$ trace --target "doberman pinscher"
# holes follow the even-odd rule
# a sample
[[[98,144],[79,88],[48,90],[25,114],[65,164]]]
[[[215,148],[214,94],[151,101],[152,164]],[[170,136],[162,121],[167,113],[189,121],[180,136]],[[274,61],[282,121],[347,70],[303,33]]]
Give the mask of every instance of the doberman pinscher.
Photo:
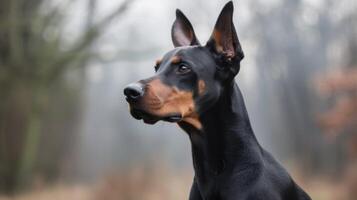
[[[130,107],[131,116],[137,119],[142,119],[146,123],[153,124],[160,120],[172,122],[176,122],[189,136],[192,146],[192,152],[195,175],[189,198],[191,200],[261,200],[306,200],[311,199],[292,179],[283,167],[266,151],[259,144],[253,132],[244,103],[242,95],[234,79],[240,68],[240,63],[244,55],[232,21],[234,3],[230,2],[225,5],[219,16],[211,36],[206,45],[202,46],[195,35],[192,25],[180,10],[176,10],[176,19],[173,25],[171,34],[175,48],[167,53],[164,57],[156,62],[155,69],[156,73],[153,77],[130,84],[123,90]]]

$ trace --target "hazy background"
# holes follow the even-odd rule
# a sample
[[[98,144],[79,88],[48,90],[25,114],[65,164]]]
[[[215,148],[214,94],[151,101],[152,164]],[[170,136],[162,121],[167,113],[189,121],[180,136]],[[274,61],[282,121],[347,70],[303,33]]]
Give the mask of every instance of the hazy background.
[[[175,125],[161,122],[153,126],[147,125],[130,117],[122,91],[126,84],[154,74],[154,61],[173,47],[170,35],[171,26],[175,18],[175,9],[180,8],[191,21],[200,40],[204,44],[210,36],[216,19],[226,0],[209,1],[205,0],[123,0],[119,1],[99,0],[1,0],[0,5],[0,200],[55,199],[158,200],[163,199],[178,200],[187,199],[193,176],[189,139],[186,134]],[[316,200],[340,199],[351,200],[357,198],[357,3],[353,0],[234,0],[235,9],[234,21],[246,58],[242,61],[241,70],[236,79],[241,87],[254,130],[261,144],[283,164],[302,187]]]

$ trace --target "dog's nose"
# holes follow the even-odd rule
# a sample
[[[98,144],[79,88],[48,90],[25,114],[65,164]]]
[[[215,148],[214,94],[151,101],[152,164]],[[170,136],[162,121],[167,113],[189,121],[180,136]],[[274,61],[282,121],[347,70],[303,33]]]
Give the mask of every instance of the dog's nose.
[[[124,90],[124,94],[127,98],[129,101],[133,101],[139,99],[142,95],[143,97],[144,92],[143,87],[140,83],[132,83],[127,86],[126,86]]]

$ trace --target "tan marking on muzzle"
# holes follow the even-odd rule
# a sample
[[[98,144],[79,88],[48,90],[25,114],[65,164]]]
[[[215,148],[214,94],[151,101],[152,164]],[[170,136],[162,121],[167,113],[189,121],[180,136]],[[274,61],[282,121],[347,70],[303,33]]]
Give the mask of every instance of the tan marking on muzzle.
[[[196,129],[200,130],[202,129],[202,125],[199,119],[199,117],[197,113],[195,112],[190,116],[185,118],[182,120],[190,124],[196,128]]]
[[[147,93],[144,98],[145,109],[150,113],[162,117],[172,114],[176,113],[180,113],[182,117],[182,120],[187,122],[191,124],[198,129],[200,129],[203,127],[199,121],[198,116],[195,110],[195,106],[193,98],[193,94],[192,92],[180,90],[176,87],[172,87],[164,84],[159,79],[155,79],[149,83],[148,82]]]

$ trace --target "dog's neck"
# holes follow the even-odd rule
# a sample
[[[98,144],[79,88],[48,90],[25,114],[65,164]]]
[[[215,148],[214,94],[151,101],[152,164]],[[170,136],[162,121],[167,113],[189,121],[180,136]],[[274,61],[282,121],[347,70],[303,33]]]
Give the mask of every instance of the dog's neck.
[[[187,124],[178,124],[189,134],[192,146],[192,152],[195,171],[198,176],[216,175],[229,168],[233,168],[239,170],[239,168],[243,169],[247,164],[251,164],[260,160],[258,158],[261,153],[261,148],[257,141],[253,132],[251,126],[242,95],[237,85],[234,81],[226,87],[217,103],[211,108],[204,113],[200,115],[200,121],[203,129],[199,130]]]

